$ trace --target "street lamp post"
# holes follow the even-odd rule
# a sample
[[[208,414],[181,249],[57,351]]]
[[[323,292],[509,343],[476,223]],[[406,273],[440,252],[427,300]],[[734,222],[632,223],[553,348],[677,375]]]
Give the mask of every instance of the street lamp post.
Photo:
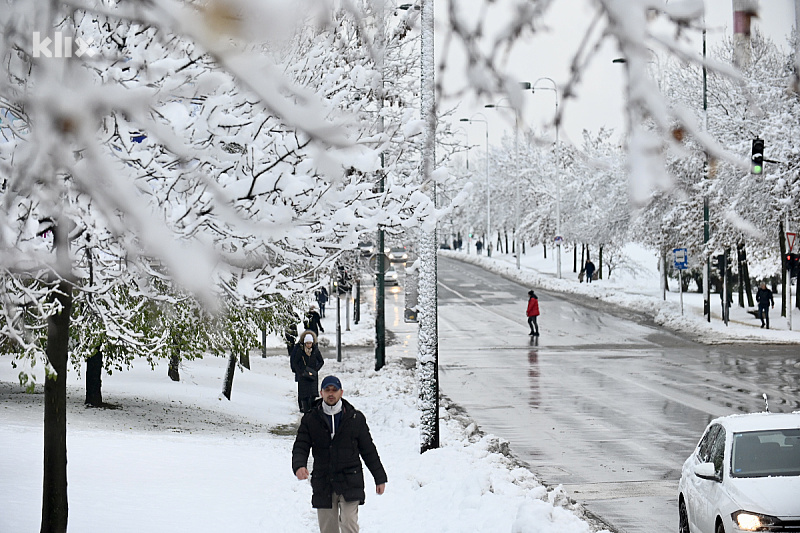
[[[490,230],[491,216],[490,214],[491,210],[490,176],[489,171],[489,134],[488,121],[482,113],[477,113],[471,118],[461,118],[460,121],[469,123],[480,122],[484,124],[485,128],[485,144],[486,150],[485,157],[486,159],[485,166],[487,193],[487,237],[491,238]],[[476,115],[481,115],[484,119],[474,119]]]
[[[520,181],[521,179],[519,167],[519,151],[518,144],[519,122],[519,110],[511,106],[502,106],[498,104],[488,104],[483,107],[488,108],[509,108],[515,111],[515,138],[514,142],[515,148],[515,163],[516,173],[515,200],[515,218],[514,245],[516,260],[516,269],[520,269],[521,252],[519,239],[520,207],[520,190],[521,186]],[[532,88],[530,82],[520,82],[520,86],[523,90]],[[501,102],[507,98],[499,100]]]
[[[560,280],[562,276],[561,263],[561,196],[560,165],[559,130],[558,101],[558,91],[556,82],[552,78],[546,77],[541,77],[533,83],[531,90],[534,94],[536,89],[551,90],[555,93],[555,149],[556,163],[555,168],[557,189],[556,194],[556,244],[557,252],[556,256],[557,264],[557,276]],[[535,87],[542,80],[548,81],[552,83],[553,87]]]

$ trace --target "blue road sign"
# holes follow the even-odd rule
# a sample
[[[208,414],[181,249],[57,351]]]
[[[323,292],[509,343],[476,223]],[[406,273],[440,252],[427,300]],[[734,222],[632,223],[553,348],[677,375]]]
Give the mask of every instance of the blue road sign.
[[[673,251],[673,263],[675,268],[679,270],[683,270],[688,269],[688,254],[686,248],[674,248]]]

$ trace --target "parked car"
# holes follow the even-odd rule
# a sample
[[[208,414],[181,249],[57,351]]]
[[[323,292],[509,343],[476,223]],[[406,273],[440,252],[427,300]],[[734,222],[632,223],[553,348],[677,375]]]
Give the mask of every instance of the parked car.
[[[766,412],[722,417],[711,421],[691,456],[684,463],[680,480],[678,500],[680,533],[731,533],[741,531],[762,531],[777,532],[800,531],[800,412],[782,414]]]
[[[384,272],[384,284],[391,285],[399,285],[399,274],[394,265],[388,265]]]
[[[408,258],[408,254],[405,247],[393,247],[388,250],[387,255],[391,262],[405,262]]]

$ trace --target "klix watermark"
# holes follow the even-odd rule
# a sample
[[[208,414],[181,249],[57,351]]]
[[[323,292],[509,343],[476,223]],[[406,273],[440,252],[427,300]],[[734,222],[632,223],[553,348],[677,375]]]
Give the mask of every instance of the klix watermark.
[[[58,58],[87,56],[92,57],[97,54],[97,50],[90,47],[94,40],[91,38],[87,41],[79,37],[73,41],[72,37],[63,35],[61,32],[55,32],[52,38],[45,36],[43,40],[40,32],[33,32],[33,57],[36,58],[44,57],[49,58],[53,57]]]

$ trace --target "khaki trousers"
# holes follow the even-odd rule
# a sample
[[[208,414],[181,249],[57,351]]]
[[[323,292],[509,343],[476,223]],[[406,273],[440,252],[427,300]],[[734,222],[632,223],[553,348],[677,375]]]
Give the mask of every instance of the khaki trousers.
[[[345,501],[343,496],[339,495],[334,492],[332,499],[332,509],[317,509],[320,533],[359,533],[358,518],[358,513],[359,501],[349,502]]]

